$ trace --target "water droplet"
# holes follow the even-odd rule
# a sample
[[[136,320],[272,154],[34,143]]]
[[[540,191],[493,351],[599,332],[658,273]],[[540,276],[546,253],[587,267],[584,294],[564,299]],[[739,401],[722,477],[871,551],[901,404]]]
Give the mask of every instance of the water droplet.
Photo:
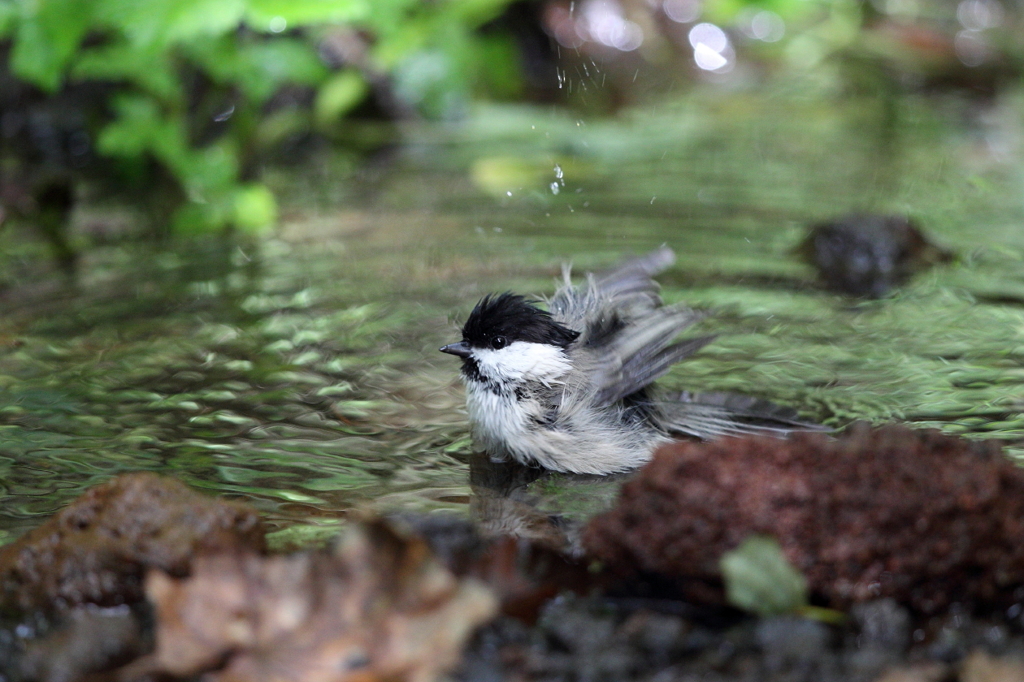
[[[213,117],[213,122],[223,122],[228,120],[233,114],[235,110],[235,106],[231,105],[229,108]]]

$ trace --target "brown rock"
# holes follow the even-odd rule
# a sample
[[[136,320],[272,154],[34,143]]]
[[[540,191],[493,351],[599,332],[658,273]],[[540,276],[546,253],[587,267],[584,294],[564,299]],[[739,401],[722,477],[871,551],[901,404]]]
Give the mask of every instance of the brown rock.
[[[187,574],[196,551],[241,546],[262,552],[264,529],[256,511],[243,504],[217,500],[196,493],[178,481],[148,473],[125,474],[89,490],[40,527],[0,549],[0,609],[30,610],[72,607],[86,602],[103,606],[137,602],[143,597],[142,582],[145,571],[153,566],[178,576]]]
[[[132,665],[129,677],[145,672],[186,676],[217,670],[204,678],[221,682],[291,681],[318,682],[382,680],[420,682],[434,679],[457,661],[462,646],[474,628],[495,614],[497,603],[490,591],[475,579],[457,579],[437,561],[422,539],[400,535],[384,521],[350,525],[334,553],[310,552],[269,558],[245,552],[231,552],[197,558],[190,578],[178,580],[154,569],[147,578],[146,590],[157,611],[157,649],[151,657]]]
[[[592,521],[583,535],[586,549],[621,573],[647,572],[670,577],[693,599],[722,600],[719,558],[753,533],[777,537],[788,559],[807,577],[811,589],[835,608],[878,597],[892,597],[923,613],[933,613],[955,601],[979,603],[1001,599],[1024,578],[1024,472],[1002,457],[995,442],[980,443],[894,425],[876,429],[859,424],[837,440],[818,434],[795,434],[787,440],[757,437],[724,439],[709,443],[675,443],[662,448],[636,478],[624,486],[616,508]]]

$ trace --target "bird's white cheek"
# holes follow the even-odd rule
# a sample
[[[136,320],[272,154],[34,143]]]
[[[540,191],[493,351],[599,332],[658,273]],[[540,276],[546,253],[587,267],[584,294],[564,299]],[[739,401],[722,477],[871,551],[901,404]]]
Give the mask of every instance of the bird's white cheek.
[[[548,383],[556,380],[568,372],[571,368],[568,358],[561,348],[547,344],[517,341],[500,350],[484,349],[474,349],[474,355],[482,374],[497,381],[512,381],[533,380]]]

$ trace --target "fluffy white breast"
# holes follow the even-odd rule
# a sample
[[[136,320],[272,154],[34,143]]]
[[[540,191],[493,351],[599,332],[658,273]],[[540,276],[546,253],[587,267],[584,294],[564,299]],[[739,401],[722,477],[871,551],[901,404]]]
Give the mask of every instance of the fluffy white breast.
[[[501,385],[513,385],[523,381],[539,381],[548,385],[557,381],[572,368],[567,356],[562,348],[548,344],[520,341],[516,341],[501,349],[473,349],[473,356],[482,375]]]
[[[530,429],[526,410],[519,403],[513,393],[496,393],[478,382],[467,382],[467,406],[474,437],[492,454],[500,454],[514,450],[514,444],[520,442]]]
[[[518,388],[529,384],[556,385],[562,383],[571,366],[569,359],[561,348],[548,344],[515,341],[501,350],[473,348],[472,356],[482,381],[467,378],[467,406],[475,437],[492,453],[502,452],[513,453],[519,458],[525,456],[519,453],[531,433],[536,430],[535,418],[541,416],[542,408],[535,398],[528,398],[516,393]]]
[[[582,473],[610,473],[635,467],[648,460],[654,447],[667,440],[650,425],[621,424],[592,409],[576,409],[561,415],[561,427],[550,428],[544,424],[549,408],[532,390],[520,391],[523,387],[536,389],[538,384],[557,386],[573,383],[569,374],[572,366],[566,353],[556,346],[517,341],[502,349],[472,349],[472,359],[481,378],[465,375],[468,412],[475,441],[493,456],[509,456],[525,464],[537,463],[549,469]]]

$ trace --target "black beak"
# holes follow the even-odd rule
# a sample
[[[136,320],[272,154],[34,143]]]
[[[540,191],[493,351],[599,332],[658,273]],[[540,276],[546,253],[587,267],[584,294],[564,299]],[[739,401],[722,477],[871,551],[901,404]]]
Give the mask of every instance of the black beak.
[[[463,358],[469,357],[471,350],[469,345],[464,341],[460,341],[460,342],[449,344],[440,348],[440,352],[448,353]]]

